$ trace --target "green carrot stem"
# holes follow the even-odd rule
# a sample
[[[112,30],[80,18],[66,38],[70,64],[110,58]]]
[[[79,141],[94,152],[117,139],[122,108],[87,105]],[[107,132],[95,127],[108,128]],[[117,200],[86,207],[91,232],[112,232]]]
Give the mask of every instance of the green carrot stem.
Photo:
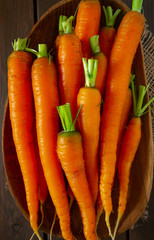
[[[129,87],[131,87],[132,80],[133,82],[135,78],[135,74],[131,74],[129,83]]]
[[[105,16],[106,22],[106,26],[109,27],[114,27],[115,21],[118,15],[121,11],[120,9],[117,9],[115,13],[113,15],[113,10],[111,6],[107,6],[106,9],[104,5],[103,8],[103,9]]]
[[[132,81],[131,84],[132,90],[133,104],[133,111],[134,117],[136,114],[136,110],[137,100],[136,91],[134,83],[134,81]]]
[[[44,57],[48,57],[47,49],[47,45],[45,44],[38,44],[38,53],[36,50],[29,48],[26,47],[25,50],[26,51],[30,52],[36,55],[38,57],[36,58]]]
[[[132,80],[132,86],[133,102],[133,106],[134,116],[136,117],[140,117],[145,114],[145,111],[154,100],[154,97],[150,100],[142,107],[144,98],[149,86],[149,83],[148,85],[145,89],[145,86],[141,85],[140,84],[139,89],[138,100],[137,98],[135,90],[134,82]],[[147,110],[146,114],[148,112]]]
[[[48,57],[47,49],[47,45],[45,44],[38,44],[38,53],[37,58],[44,57]]]
[[[64,33],[62,23],[67,20],[67,16],[63,15],[60,15],[59,18],[59,35],[62,35]]]
[[[85,77],[85,87],[95,87],[95,82],[97,74],[98,62],[98,60],[92,59],[94,58],[88,59],[88,63],[86,58],[82,58],[83,65],[84,69]]]
[[[133,0],[132,3],[132,11],[134,11],[141,12],[143,0]]]
[[[12,44],[13,50],[16,51],[24,51],[27,46],[28,46],[29,42],[28,43],[27,45],[27,38],[22,39],[18,38],[16,41],[16,38]]]
[[[65,104],[60,106],[57,106],[57,108],[61,121],[64,131],[75,131],[75,126],[73,129],[72,126],[73,123],[72,118],[70,104],[68,103]]]
[[[68,19],[66,16],[61,15],[59,18],[59,30],[60,34],[68,34],[73,33],[72,21],[74,20],[74,16],[70,16]]]
[[[72,117],[71,112],[70,103],[66,103],[66,104],[58,106],[57,105],[57,110],[59,114],[61,121],[64,131],[65,132],[74,132],[75,130],[75,123],[77,119],[82,106],[82,104],[80,107],[78,111],[74,120],[75,121],[72,121]]]
[[[99,53],[100,53],[99,37],[99,36],[100,35],[95,35],[93,36],[89,39],[90,43],[91,50],[93,55],[95,55]]]

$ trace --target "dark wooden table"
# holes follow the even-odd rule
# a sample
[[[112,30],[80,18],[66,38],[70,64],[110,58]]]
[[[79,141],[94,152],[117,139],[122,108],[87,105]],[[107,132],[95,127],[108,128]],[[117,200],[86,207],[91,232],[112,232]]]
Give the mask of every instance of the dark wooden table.
[[[11,53],[12,49],[11,43],[14,39],[19,37],[22,38],[26,37],[33,26],[44,12],[54,4],[59,1],[57,0],[0,0],[0,68],[0,132],[2,129],[2,125],[4,110],[5,103],[7,96],[7,56]],[[27,240],[31,238],[32,232],[28,221],[26,220],[17,207],[10,193],[7,183],[3,164],[2,153],[0,148],[0,240]],[[133,228],[117,237],[117,240],[154,240],[154,189],[152,189],[151,195],[149,203],[147,207],[147,211],[143,217],[136,224]],[[154,0],[144,0],[143,7],[144,14],[146,18],[147,22],[150,31],[154,32],[154,17],[153,13],[154,7]],[[131,8],[131,0],[124,0],[125,3]],[[41,233],[43,239],[47,240],[48,238],[47,234]],[[61,238],[53,238],[53,240],[59,239]],[[2,142],[2,138],[0,138],[1,143]]]

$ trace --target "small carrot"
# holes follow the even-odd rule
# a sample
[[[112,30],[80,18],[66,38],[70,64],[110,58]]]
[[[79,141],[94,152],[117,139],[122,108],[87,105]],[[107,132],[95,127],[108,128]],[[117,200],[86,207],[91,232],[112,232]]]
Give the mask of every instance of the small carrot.
[[[38,232],[37,222],[38,218],[39,199],[38,198],[38,179],[37,164],[37,160],[35,152],[35,145],[33,131],[34,123],[33,104],[33,100],[31,80],[31,74],[32,58],[30,54],[24,51],[26,47],[27,38],[23,39],[18,38],[18,41],[14,40],[13,46],[14,50],[11,54],[8,59],[8,92],[9,102],[10,116],[13,135],[13,139],[14,141],[18,159],[23,177],[26,195],[26,199],[29,213],[30,217],[30,223],[33,230],[37,237],[41,240],[41,238]]]
[[[98,60],[98,67],[96,79],[95,83],[95,87],[98,88],[101,94],[102,98],[103,98],[105,90],[105,85],[107,76],[107,72],[108,62],[106,57],[100,50],[99,39],[99,35],[94,35],[94,36],[90,38],[90,45],[92,53],[94,59]]]
[[[127,94],[124,105],[121,116],[120,126],[119,129],[119,133],[117,147],[117,157],[118,157],[121,146],[121,144],[123,137],[128,121],[129,116],[132,108],[133,100],[132,95],[131,84],[135,77],[136,76],[131,74],[129,86]]]
[[[48,58],[46,44],[39,44],[38,47],[39,50],[38,53],[35,52],[38,58],[34,62],[32,66],[32,83],[34,98],[36,113],[36,123],[38,143],[41,161],[45,177],[48,187],[51,198],[56,209],[57,214],[59,218],[62,235],[65,239],[69,240],[73,240],[74,238],[71,231],[70,224],[70,217],[68,200],[66,191],[65,187],[65,183],[62,170],[58,159],[56,151],[57,135],[59,131],[59,126],[58,115],[56,107],[59,103],[59,99],[57,83],[57,73],[55,65],[52,60]]]
[[[76,21],[75,32],[76,35],[80,40],[82,44],[82,47],[83,57],[90,58],[91,58],[91,52],[89,42],[89,38],[93,36],[98,34],[100,22],[101,12],[101,6],[99,0],[81,0],[78,9]]]
[[[119,186],[120,190],[119,194],[119,198],[118,215],[116,224],[113,236],[113,239],[115,239],[116,234],[121,218],[123,215],[126,208],[127,202],[127,193],[128,195],[129,182],[131,167],[137,151],[141,137],[141,118],[140,118],[144,113],[145,115],[145,110],[148,108],[152,101],[154,101],[154,96],[143,108],[142,106],[144,97],[146,93],[149,86],[149,84],[145,89],[145,86],[140,86],[139,89],[139,93],[138,100],[137,100],[134,87],[134,82],[132,82],[133,102],[134,115],[131,119],[129,123],[125,134],[123,140],[119,158],[118,163],[118,168]]]
[[[112,236],[109,219],[110,215],[112,211],[112,202],[111,195],[112,189],[115,173],[117,144],[118,140],[119,130],[121,115],[128,89],[132,63],[142,34],[145,22],[144,16],[139,12],[133,9],[133,10],[126,13],[122,20],[118,29],[117,33],[112,49],[110,57],[109,69],[107,81],[106,86],[106,91],[101,123],[101,142],[100,159],[101,163],[100,176],[100,189],[101,197],[103,205],[105,212],[105,219],[107,226],[109,230],[109,234]]]
[[[115,23],[115,21],[118,15],[121,11],[120,9],[117,9],[115,13],[113,15],[113,10],[111,6],[107,6],[106,9],[104,5],[103,8],[103,9],[105,16],[106,22],[106,26],[102,27],[99,32],[99,40],[101,52],[103,52],[107,58],[109,58],[112,47],[115,39],[116,31],[114,27]]]
[[[77,102],[78,110],[81,105],[82,105],[82,107],[80,111],[78,119],[79,121],[79,127],[81,135],[83,139],[83,155],[85,162],[85,166],[87,178],[92,197],[94,206],[95,206],[96,201],[98,193],[98,152],[99,140],[100,118],[100,109],[101,95],[99,91],[95,86],[95,81],[97,73],[98,60],[90,59],[87,61],[84,57],[83,59],[83,63],[85,74],[85,87],[81,88],[80,89],[77,98]]]
[[[57,107],[62,123],[64,129],[65,130],[58,134],[57,145],[57,153],[62,166],[73,193],[77,201],[80,210],[83,223],[83,227],[84,234],[86,239],[97,239],[95,232],[95,211],[88,183],[86,176],[85,170],[85,166],[83,156],[82,140],[81,135],[78,131],[75,131],[74,122],[72,124],[72,118],[70,108],[70,104],[66,104],[61,106]]]
[[[72,116],[74,120],[77,113],[77,95],[82,83],[83,70],[82,59],[82,53],[80,40],[78,38],[74,33],[73,35],[72,22],[73,18],[74,20],[74,16],[71,16],[71,17],[61,23],[63,28],[64,34],[59,38],[58,49],[58,69],[59,81],[60,103],[64,104],[68,102],[70,103],[72,115]]]

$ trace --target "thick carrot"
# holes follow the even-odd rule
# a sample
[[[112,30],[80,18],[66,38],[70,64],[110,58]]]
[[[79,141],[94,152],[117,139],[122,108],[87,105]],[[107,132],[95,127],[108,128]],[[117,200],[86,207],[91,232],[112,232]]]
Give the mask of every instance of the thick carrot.
[[[33,100],[31,80],[31,71],[32,59],[30,54],[24,51],[26,46],[27,39],[19,39],[13,43],[14,52],[9,56],[8,61],[8,94],[9,100],[10,116],[12,128],[13,138],[15,145],[18,159],[23,177],[26,195],[27,204],[30,217],[30,223],[32,228],[40,240],[41,238],[38,232],[37,222],[38,218],[39,199],[38,198],[38,179],[37,164],[37,160],[35,152],[35,142],[33,132],[34,123],[33,104]]]
[[[127,197],[129,185],[129,182],[131,167],[137,151],[141,137],[141,119],[140,117],[144,114],[146,109],[154,99],[153,97],[142,109],[143,100],[145,95],[148,88],[148,85],[146,89],[144,86],[140,86],[139,89],[139,94],[137,104],[136,101],[136,96],[134,88],[134,83],[132,82],[133,101],[134,109],[134,115],[131,119],[129,123],[123,139],[122,145],[118,162],[118,167],[119,187],[120,189],[119,194],[119,198],[118,215],[116,225],[115,227],[113,239],[115,238],[116,234],[121,218],[123,215],[126,208],[127,202]]]
[[[95,87],[98,88],[101,94],[102,98],[103,98],[105,90],[105,85],[107,76],[107,72],[108,62],[106,57],[100,50],[99,39],[99,35],[94,35],[94,36],[90,38],[90,45],[92,53],[94,59],[98,60],[98,67],[96,79],[95,83]]]
[[[38,58],[34,62],[32,66],[32,82],[34,98],[36,113],[36,125],[37,131],[38,143],[40,154],[41,161],[43,168],[45,177],[48,187],[51,198],[56,209],[57,214],[59,218],[62,235],[65,239],[70,240],[74,239],[74,238],[71,232],[70,223],[70,217],[68,200],[62,171],[57,155],[56,151],[57,135],[59,131],[59,124],[58,115],[56,107],[59,103],[59,98],[57,84],[57,73],[56,68],[52,60],[48,58],[47,53],[46,44],[41,44],[37,47],[39,47]]]
[[[59,133],[57,141],[57,153],[70,186],[79,206],[83,223],[83,229],[86,240],[90,240],[97,239],[95,232],[95,211],[88,183],[86,176],[85,170],[85,166],[83,156],[82,140],[81,135],[78,131],[75,131],[74,123],[72,125],[72,118],[70,108],[70,104],[66,104],[58,107],[58,111],[61,118],[62,123],[64,130],[63,132]]]
[[[75,31],[76,36],[81,40],[82,46],[83,57],[90,58],[91,58],[91,53],[89,41],[89,38],[93,36],[98,34],[100,22],[101,12],[101,6],[99,0],[81,0],[81,2],[80,2],[77,14],[76,22]]]
[[[130,11],[126,13],[121,22],[113,45],[110,57],[109,69],[107,81],[106,86],[106,92],[103,111],[102,115],[101,128],[101,150],[100,155],[101,155],[100,184],[100,191],[104,209],[105,211],[105,219],[109,230],[109,234],[112,235],[110,228],[109,218],[112,211],[112,206],[111,193],[114,179],[116,162],[116,156],[117,146],[121,116],[122,111],[127,94],[133,59],[143,31],[145,20],[144,16],[140,13],[136,11]]]
[[[100,119],[100,109],[101,95],[99,91],[95,86],[95,81],[97,73],[98,60],[90,59],[87,61],[84,57],[83,59],[83,63],[85,74],[85,87],[80,88],[77,98],[77,102],[78,110],[81,105],[82,105],[82,107],[80,111],[78,119],[79,121],[79,126],[80,132],[82,136],[83,142],[83,155],[85,162],[86,173],[88,182],[92,197],[94,206],[95,206],[96,201],[98,193],[98,151],[99,141]]]
[[[78,38],[73,32],[71,24],[71,22],[74,17],[72,15],[70,18],[63,22],[62,23],[64,34],[59,38],[58,51],[58,66],[59,84],[60,98],[60,102],[61,104],[70,103],[72,115],[72,116],[74,120],[77,113],[77,95],[82,83],[83,70],[82,59],[82,53],[80,40]]]
[[[104,5],[103,8],[105,16],[106,22],[106,26],[102,27],[99,32],[99,40],[101,52],[103,52],[107,58],[109,58],[112,47],[115,39],[116,31],[114,27],[115,21],[117,17],[121,10],[119,9],[118,8],[114,14],[113,15],[113,10],[111,6],[107,6],[106,9]]]

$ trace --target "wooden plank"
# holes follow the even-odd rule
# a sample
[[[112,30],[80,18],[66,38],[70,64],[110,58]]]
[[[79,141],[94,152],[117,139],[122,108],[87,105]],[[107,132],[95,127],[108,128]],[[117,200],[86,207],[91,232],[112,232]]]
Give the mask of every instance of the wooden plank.
[[[1,50],[0,59],[0,77],[1,75],[0,82],[0,132],[2,132],[2,125],[5,102],[7,97],[7,59],[12,50],[11,42],[16,38],[21,37],[19,38],[24,38],[28,33],[32,27],[34,23],[33,5],[33,1],[29,0],[25,1],[11,0],[5,0],[7,1],[0,0],[0,46]],[[28,221],[25,219],[17,207],[10,193],[7,183],[3,165],[2,153],[0,149],[0,190],[1,188],[0,195],[0,233],[1,239],[6,240],[14,239],[19,240],[25,240],[30,238],[32,234],[32,231]],[[1,138],[0,140],[0,146],[1,144]]]

